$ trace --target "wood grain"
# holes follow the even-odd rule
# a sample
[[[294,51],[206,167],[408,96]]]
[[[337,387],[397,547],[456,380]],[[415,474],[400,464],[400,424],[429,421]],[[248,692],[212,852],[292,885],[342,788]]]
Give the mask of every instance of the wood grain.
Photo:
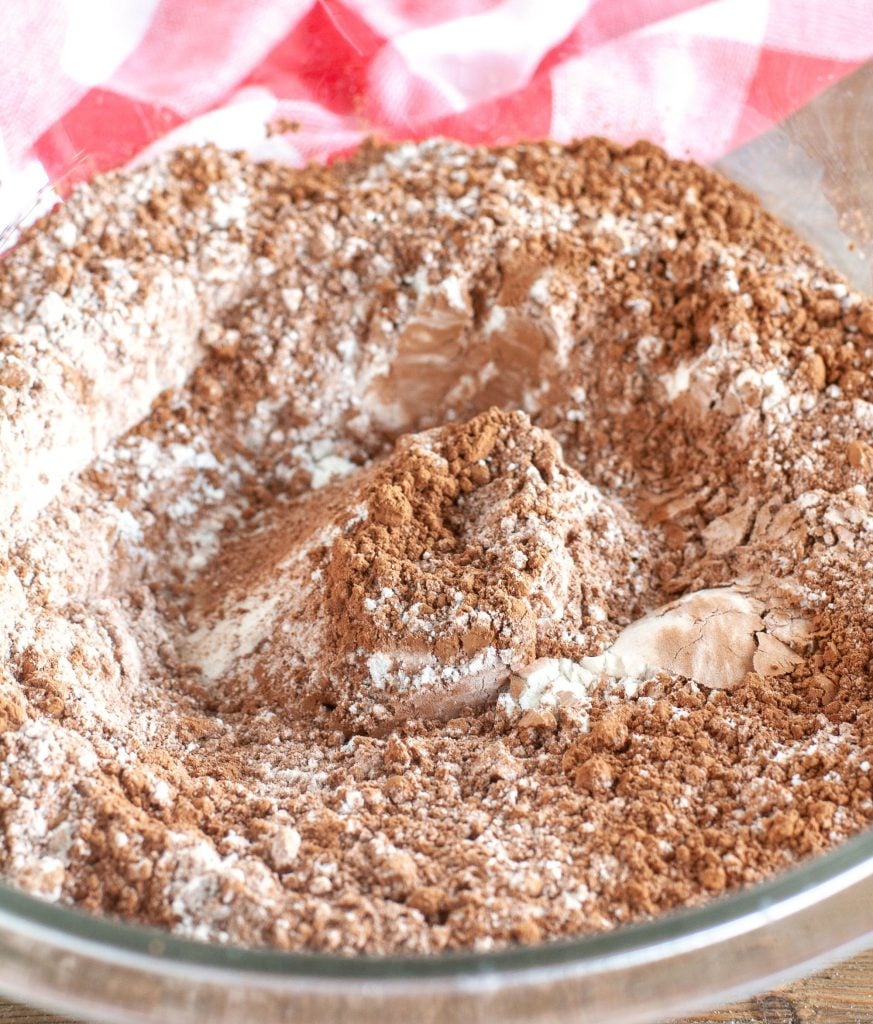
[[[845,963],[830,967],[820,973],[777,991],[764,994],[756,998],[670,1024],[869,1024],[873,1019],[873,949]],[[0,1001],[0,1024],[75,1024],[68,1019]]]

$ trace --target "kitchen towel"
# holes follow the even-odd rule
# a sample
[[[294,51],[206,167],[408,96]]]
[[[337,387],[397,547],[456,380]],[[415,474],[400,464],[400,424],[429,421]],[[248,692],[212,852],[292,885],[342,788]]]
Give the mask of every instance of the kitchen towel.
[[[29,219],[56,201],[75,181],[171,144],[209,141],[298,164],[348,151],[367,135],[394,140],[441,134],[473,142],[501,143],[548,136],[560,141],[597,133],[627,142],[644,136],[676,154],[710,162],[772,125],[873,55],[873,20],[869,0],[345,0],[15,0],[6,6],[0,29],[4,58],[0,73],[0,227]]]

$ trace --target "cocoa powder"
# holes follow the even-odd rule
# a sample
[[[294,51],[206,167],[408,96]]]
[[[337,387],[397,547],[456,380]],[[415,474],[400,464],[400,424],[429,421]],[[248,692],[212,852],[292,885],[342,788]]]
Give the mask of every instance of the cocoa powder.
[[[385,149],[368,145],[346,163],[298,171],[207,149],[189,149],[85,185],[27,234],[0,267],[0,503],[4,516],[0,557],[0,868],[7,880],[40,896],[212,941],[353,953],[485,949],[607,929],[753,883],[868,826],[871,804],[870,444],[873,431],[873,307],[736,185],[643,143],[626,149],[594,138],[568,147],[540,144],[485,151],[439,141]]]

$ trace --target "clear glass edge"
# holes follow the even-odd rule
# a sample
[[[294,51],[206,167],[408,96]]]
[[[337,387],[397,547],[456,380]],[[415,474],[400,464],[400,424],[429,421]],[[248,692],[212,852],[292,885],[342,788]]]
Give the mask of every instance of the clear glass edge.
[[[607,969],[612,960],[650,962],[677,951],[688,951],[713,941],[719,931],[748,932],[820,902],[873,874],[873,831],[867,831],[832,850],[767,880],[695,908],[680,909],[651,920],[619,926],[615,930],[527,947],[518,947],[483,953],[452,951],[436,955],[384,956],[348,956],[225,946],[202,942],[49,903],[0,883],[0,925],[20,934],[28,933],[64,947],[72,939],[82,949],[108,962],[135,964],[163,973],[179,968],[202,977],[220,975],[225,981],[228,970],[260,981],[270,977],[333,981],[448,981],[487,975],[515,975],[518,981],[543,969],[587,965],[592,969]],[[873,917],[858,933],[873,931]]]

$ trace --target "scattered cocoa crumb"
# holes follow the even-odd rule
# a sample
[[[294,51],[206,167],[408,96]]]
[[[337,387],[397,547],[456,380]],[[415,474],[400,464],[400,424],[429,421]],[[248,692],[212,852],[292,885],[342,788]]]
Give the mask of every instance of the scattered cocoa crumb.
[[[299,132],[301,125],[299,121],[282,117],[271,120],[267,127],[267,133],[268,137],[275,135]]]

